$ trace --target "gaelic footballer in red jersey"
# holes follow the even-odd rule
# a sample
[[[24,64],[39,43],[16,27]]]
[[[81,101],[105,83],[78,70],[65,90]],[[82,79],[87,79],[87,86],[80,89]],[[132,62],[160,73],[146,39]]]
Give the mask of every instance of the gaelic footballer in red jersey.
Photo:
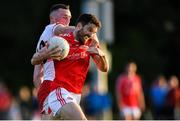
[[[70,51],[68,56],[64,60],[60,61],[53,60],[54,64],[54,68],[55,78],[51,84],[50,83],[51,91],[51,92],[46,99],[48,103],[47,104],[46,108],[48,112],[53,114],[52,120],[53,119],[59,119],[63,118],[64,119],[79,120],[83,119],[86,120],[86,118],[79,105],[79,100],[80,102],[82,88],[86,77],[87,71],[89,67],[89,63],[91,56],[94,61],[98,69],[104,72],[108,72],[108,65],[107,60],[105,55],[99,47],[98,49],[98,44],[99,42],[96,33],[100,27],[100,22],[94,15],[90,14],[83,14],[78,18],[77,23],[75,29],[73,33],[69,33],[64,35],[62,35],[68,42],[70,46]],[[45,56],[41,61],[41,63],[43,59],[47,59],[51,57]],[[87,43],[91,40],[91,41],[88,45]]]
[[[54,80],[51,84],[51,90],[52,90],[48,97],[48,105],[53,114],[53,118],[60,117],[67,120],[67,119],[74,120],[86,120],[86,118],[79,105],[79,103],[81,95],[83,85],[86,78],[87,72],[89,68],[90,58],[92,57],[98,69],[104,72],[108,71],[108,64],[105,55],[100,48],[98,48],[99,45],[97,37],[95,36],[97,32],[100,27],[100,22],[94,15],[90,14],[83,14],[77,19],[77,24],[74,31],[71,33],[62,35],[61,37],[65,38],[68,42],[70,46],[70,50],[68,56],[64,59],[60,61],[54,60],[55,74],[56,75]]]

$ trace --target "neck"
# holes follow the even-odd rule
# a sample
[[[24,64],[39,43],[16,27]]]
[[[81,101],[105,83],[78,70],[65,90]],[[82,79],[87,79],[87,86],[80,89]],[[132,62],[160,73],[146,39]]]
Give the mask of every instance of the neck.
[[[76,41],[79,41],[76,35],[77,32],[75,31],[73,31],[73,35]]]

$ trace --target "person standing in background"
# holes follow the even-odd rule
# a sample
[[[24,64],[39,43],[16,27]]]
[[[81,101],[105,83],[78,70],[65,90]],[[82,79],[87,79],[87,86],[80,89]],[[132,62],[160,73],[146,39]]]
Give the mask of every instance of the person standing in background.
[[[9,116],[8,117],[8,113],[10,109],[12,101],[12,97],[13,99],[12,95],[9,90],[7,86],[4,82],[4,81],[0,76],[0,120],[8,120]]]
[[[145,101],[142,86],[141,82],[141,78],[137,73],[137,66],[135,62],[129,62],[126,66],[126,68],[125,73],[121,74],[120,75],[117,80],[116,87],[116,94],[118,106],[120,113],[121,117],[122,115],[125,120],[137,120],[141,118],[142,112],[143,111],[145,110]]]
[[[164,75],[159,75],[158,77],[153,83],[150,89],[150,99],[151,103],[152,107],[151,105],[152,115],[154,120],[160,120],[165,119],[165,107],[166,97],[169,90],[168,86],[167,81]]]
[[[169,90],[166,97],[166,103],[165,107],[166,119],[169,120],[173,120],[175,119],[175,115],[177,120],[178,116],[178,114],[177,116],[180,106],[180,94],[179,81],[178,77],[176,75],[172,75],[169,80]]]

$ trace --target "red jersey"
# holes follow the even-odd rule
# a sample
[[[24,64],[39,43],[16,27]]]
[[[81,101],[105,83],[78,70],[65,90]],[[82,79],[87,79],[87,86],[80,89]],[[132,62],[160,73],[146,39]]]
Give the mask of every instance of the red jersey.
[[[67,34],[61,35],[61,37],[65,38],[68,42],[70,46],[70,50],[68,56],[64,59],[60,61],[58,61],[54,60],[55,74],[55,78],[53,82],[51,84],[51,90],[53,90],[57,88],[58,87],[62,87],[66,89],[71,92],[78,94],[81,93],[84,82],[85,81],[89,66],[90,58],[90,54],[84,49],[83,48],[82,44],[74,38],[73,33],[71,33]]]
[[[118,79],[117,82],[118,80],[118,86],[117,84],[118,92],[120,95],[120,102],[119,102],[121,106],[123,106],[138,107],[139,105],[139,101],[138,97],[140,93],[141,90],[142,92],[141,82],[141,78],[137,75],[134,76],[130,78],[126,77],[128,76],[124,74],[125,75],[121,75]]]

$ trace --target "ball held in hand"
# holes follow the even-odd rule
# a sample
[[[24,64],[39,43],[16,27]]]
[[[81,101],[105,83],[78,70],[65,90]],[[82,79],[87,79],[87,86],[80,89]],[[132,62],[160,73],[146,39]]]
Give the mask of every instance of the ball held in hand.
[[[58,36],[53,36],[51,39],[50,37],[48,49],[51,49],[57,46],[60,46],[58,47],[62,49],[58,52],[58,55],[61,55],[59,56],[52,56],[52,58],[57,60],[61,60],[67,57],[67,56],[69,52],[69,48],[70,50],[68,42],[66,42],[68,41],[63,38]]]

